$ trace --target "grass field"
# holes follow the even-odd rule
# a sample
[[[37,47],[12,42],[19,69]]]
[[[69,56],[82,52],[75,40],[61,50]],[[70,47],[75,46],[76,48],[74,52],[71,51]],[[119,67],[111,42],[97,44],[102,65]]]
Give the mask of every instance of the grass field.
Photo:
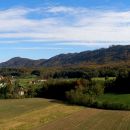
[[[105,94],[103,95],[98,97],[99,102],[100,101],[111,102],[115,103],[113,102],[119,103],[126,104],[130,106],[130,94]]]
[[[18,78],[17,80],[18,80],[20,85],[24,87],[28,85],[30,81],[36,80],[36,77],[31,77],[25,78],[26,77],[22,78]]]
[[[92,78],[92,80],[99,81],[105,81],[105,77],[95,77],[97,78]],[[114,77],[109,77],[106,79],[113,80],[117,78]]]
[[[47,123],[60,118],[63,117],[67,116],[81,109],[81,107],[70,106],[64,105],[60,103],[56,103],[55,101],[51,100],[36,98],[24,99],[4,100],[0,100],[0,130],[28,130],[37,129],[37,128],[46,124],[48,124]]]
[[[0,100],[0,130],[129,130],[130,128],[130,111],[116,111],[108,110],[94,109],[76,106],[71,106],[56,102],[52,100],[36,98],[31,98],[33,99],[4,100]]]

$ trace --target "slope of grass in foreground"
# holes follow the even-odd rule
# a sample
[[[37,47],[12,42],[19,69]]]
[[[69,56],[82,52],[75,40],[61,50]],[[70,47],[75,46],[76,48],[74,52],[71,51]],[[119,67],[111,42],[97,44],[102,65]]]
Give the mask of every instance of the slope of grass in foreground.
[[[117,103],[125,104],[129,106],[130,108],[130,94],[105,94],[103,95],[98,97],[98,101],[106,102]]]
[[[50,100],[45,99],[33,98],[34,99],[29,99],[9,100],[0,100],[0,130],[61,130],[66,130],[64,129],[71,130],[110,130],[114,129],[121,130],[126,130],[130,129],[130,111],[116,111],[108,110],[94,109],[83,107],[75,106],[71,106],[55,102],[53,102]]]
[[[33,128],[35,129],[38,127],[48,123],[52,121],[69,115],[72,114],[72,113],[82,109],[81,107],[69,106],[63,104],[57,103],[52,100],[36,98],[28,99],[18,99],[10,100],[12,99],[6,100],[0,100],[0,130],[32,130]]]
[[[12,99],[4,100],[0,100],[0,123],[3,119],[4,120],[12,118],[23,115],[24,114],[28,112],[32,112],[30,111],[46,108],[46,107],[51,105],[53,104],[46,99],[34,98],[29,98],[31,99],[27,98],[29,99]]]

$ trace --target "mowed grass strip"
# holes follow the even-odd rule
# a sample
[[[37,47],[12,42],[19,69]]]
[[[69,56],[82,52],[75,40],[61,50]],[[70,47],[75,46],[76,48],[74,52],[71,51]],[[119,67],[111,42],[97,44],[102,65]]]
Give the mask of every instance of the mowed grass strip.
[[[31,99],[30,97],[30,99],[26,99],[6,100],[0,100],[1,105],[0,106],[0,130],[129,130],[130,128],[130,111],[119,111],[107,110],[95,109],[77,106],[73,106],[60,103],[56,102],[52,100],[36,98]]]
[[[129,130],[130,128],[130,112],[128,111],[118,111],[106,110],[92,109],[86,108],[86,109],[76,112],[69,116],[58,120],[48,124],[45,126],[38,129],[36,130]]]
[[[5,120],[8,119],[16,117],[24,114],[25,113],[35,110],[39,109],[43,108],[42,109],[48,106],[54,104],[52,103],[48,100],[47,99],[33,98],[29,98],[27,99],[14,99],[0,100],[0,122]]]
[[[92,80],[97,81],[105,81],[106,78],[104,77],[95,77],[97,78],[92,78]],[[107,80],[115,80],[117,78],[115,77],[108,77]]]
[[[103,102],[107,102],[116,103],[120,103],[125,104],[129,106],[130,106],[130,94],[106,94],[102,95],[98,97],[98,101]]]
[[[38,99],[32,98],[34,99],[19,99],[19,101],[17,100],[5,100],[5,103],[4,100],[1,101],[4,107],[9,105],[13,105],[11,109],[8,109],[8,113],[10,113],[9,119],[8,117],[7,110],[1,109],[1,114],[3,110],[3,113],[2,117],[0,120],[0,130],[30,130],[34,129],[34,130],[41,126],[43,126],[46,124],[56,120],[67,116],[84,108],[76,106],[70,106],[63,104],[50,101],[52,100],[42,99]],[[25,106],[23,107],[24,111],[21,110],[21,104]],[[15,114],[15,110],[16,112],[18,114]],[[13,111],[12,108],[15,108]],[[26,111],[25,109],[26,107]],[[5,117],[4,115],[5,113]],[[11,115],[12,113],[12,117]]]

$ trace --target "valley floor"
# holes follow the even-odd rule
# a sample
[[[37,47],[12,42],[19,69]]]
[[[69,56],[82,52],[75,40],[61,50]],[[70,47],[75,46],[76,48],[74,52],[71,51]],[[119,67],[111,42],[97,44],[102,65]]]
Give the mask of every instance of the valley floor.
[[[31,98],[33,99],[26,99],[6,100],[0,100],[0,130],[129,130],[130,128],[130,111],[116,111],[108,110],[94,109],[83,107],[66,105],[52,100],[36,98]]]

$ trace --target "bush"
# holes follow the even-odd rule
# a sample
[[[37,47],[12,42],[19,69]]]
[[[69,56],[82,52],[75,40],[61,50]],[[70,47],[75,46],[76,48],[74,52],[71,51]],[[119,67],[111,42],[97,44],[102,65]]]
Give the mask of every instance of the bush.
[[[95,101],[96,97],[102,94],[103,94],[104,90],[104,85],[100,82],[93,81],[79,80],[78,83],[79,81],[78,85],[79,85],[76,90],[72,90],[68,92],[66,92],[66,95],[68,102],[75,104],[86,106],[90,106],[95,103]]]
[[[110,102],[105,102],[107,101],[104,102],[100,103],[102,102],[97,102],[97,106],[94,107],[105,109],[118,110],[129,110],[130,109],[128,105],[126,104],[119,103],[117,102],[112,103]]]
[[[37,96],[39,97],[52,98],[57,99],[64,100],[66,99],[65,94],[65,92],[72,90],[70,89],[75,89],[76,85],[77,87],[77,82],[74,80],[50,80],[46,82],[45,81],[42,85],[41,83],[41,88],[40,86],[38,90],[37,88]]]
[[[31,73],[31,75],[40,76],[40,74],[41,74],[39,70],[33,70]]]
[[[130,88],[129,84],[130,78],[130,71],[129,73],[126,71],[127,72],[123,71],[122,73],[122,70],[116,78],[116,80],[112,80],[106,81],[105,85],[106,87],[105,88],[105,92],[108,93],[124,93],[122,94],[126,93],[130,93]]]
[[[81,90],[72,90],[68,92],[66,92],[66,96],[68,100],[69,103],[74,104],[86,106],[90,106],[94,101],[96,99],[92,96],[85,94],[83,94]]]

